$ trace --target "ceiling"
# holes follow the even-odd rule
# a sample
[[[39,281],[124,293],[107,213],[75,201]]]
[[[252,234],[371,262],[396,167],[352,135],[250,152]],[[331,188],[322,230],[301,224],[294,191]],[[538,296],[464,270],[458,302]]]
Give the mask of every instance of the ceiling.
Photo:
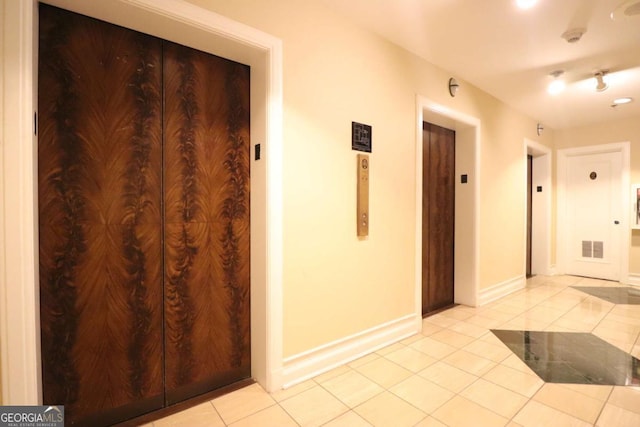
[[[529,10],[516,8],[516,0],[320,0],[330,7],[385,38],[451,73],[452,77],[469,82],[550,128],[565,129],[621,118],[640,117],[640,0],[540,0]],[[552,79],[549,73],[562,69],[567,89],[553,97],[545,90]],[[596,92],[594,75],[597,70],[610,70],[606,77],[610,88],[602,92]],[[565,31],[581,27],[587,30],[579,41],[571,44],[561,37]],[[624,96],[635,98],[630,104],[611,107],[613,99]],[[615,9],[617,18],[612,19],[611,14]]]

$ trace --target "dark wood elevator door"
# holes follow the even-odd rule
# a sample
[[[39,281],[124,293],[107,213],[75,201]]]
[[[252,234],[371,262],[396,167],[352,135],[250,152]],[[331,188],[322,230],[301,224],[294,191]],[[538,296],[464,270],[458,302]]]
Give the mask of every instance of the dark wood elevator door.
[[[526,187],[527,195],[527,223],[526,246],[526,277],[528,278],[532,277],[532,212],[533,190],[532,178],[533,168],[533,156],[527,154],[527,189]]]
[[[246,66],[70,12],[40,4],[38,158],[40,296],[43,404],[64,404],[66,425],[110,425],[250,376],[249,293],[249,70]]]
[[[423,125],[423,189],[422,212],[422,309],[423,315],[454,304],[454,251],[455,187],[455,132],[426,122]]]
[[[249,259],[249,70],[246,66],[172,43],[166,43],[164,51],[165,143],[164,195],[165,203],[165,306],[166,383],[168,404],[250,376]]]

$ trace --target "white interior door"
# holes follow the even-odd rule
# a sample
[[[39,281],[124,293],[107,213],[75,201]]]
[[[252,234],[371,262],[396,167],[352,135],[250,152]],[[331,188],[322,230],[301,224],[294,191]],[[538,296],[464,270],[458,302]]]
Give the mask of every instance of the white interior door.
[[[566,160],[565,203],[565,214],[566,240],[564,244],[566,267],[566,273],[583,276],[613,280],[620,280],[621,260],[621,241],[623,207],[622,173],[623,157],[621,151],[604,153],[569,156]]]

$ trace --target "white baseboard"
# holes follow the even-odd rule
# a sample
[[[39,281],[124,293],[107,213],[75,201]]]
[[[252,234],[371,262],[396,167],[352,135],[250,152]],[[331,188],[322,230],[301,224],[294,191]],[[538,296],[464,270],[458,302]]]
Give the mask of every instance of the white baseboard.
[[[546,269],[538,270],[534,271],[533,274],[535,275],[550,276],[554,276],[558,275],[558,272],[555,264],[550,264]]]
[[[548,269],[547,273],[544,275],[550,276],[554,276],[558,275],[558,272],[555,264],[552,264]]]
[[[287,388],[344,364],[417,333],[421,332],[421,318],[414,313],[350,336],[285,359],[282,374],[282,380],[283,388]]]
[[[478,306],[485,305],[526,287],[526,280],[525,276],[518,276],[490,287],[478,292]]]
[[[640,273],[629,273],[627,277],[627,279],[624,283],[635,286],[640,286]]]

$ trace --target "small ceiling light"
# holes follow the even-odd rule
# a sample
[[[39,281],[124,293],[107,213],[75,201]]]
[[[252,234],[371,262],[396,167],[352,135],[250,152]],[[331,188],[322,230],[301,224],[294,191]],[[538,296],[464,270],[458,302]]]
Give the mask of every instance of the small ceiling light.
[[[538,123],[536,129],[537,135],[540,136],[541,136],[544,130],[544,128],[542,124],[540,123]]]
[[[449,92],[451,96],[451,97],[455,97],[457,92],[459,88],[459,85],[455,78],[450,78],[448,84]]]
[[[537,2],[537,0],[516,0],[516,3],[519,8],[524,10],[532,8]]]
[[[605,71],[597,71],[594,76],[596,80],[596,91],[600,92],[604,91],[609,88],[608,84],[604,81],[604,77],[606,73]]]
[[[554,78],[547,88],[548,93],[552,95],[556,95],[563,91],[566,86],[564,81],[558,78],[565,72],[562,70],[557,70],[549,74]]]
[[[618,98],[613,100],[613,106],[627,104],[633,101],[633,98],[629,97],[621,97],[623,98]]]

